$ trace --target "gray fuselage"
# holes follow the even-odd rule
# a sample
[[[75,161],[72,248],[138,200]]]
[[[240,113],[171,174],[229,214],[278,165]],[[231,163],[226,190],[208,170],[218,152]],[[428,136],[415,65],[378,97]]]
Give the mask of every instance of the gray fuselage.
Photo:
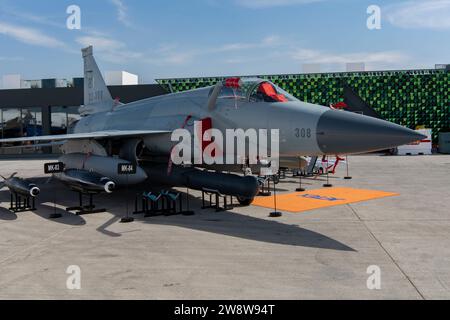
[[[194,135],[193,124],[195,120],[211,118],[213,128],[220,130],[224,136],[227,129],[260,129],[279,130],[279,154],[281,158],[286,157],[333,155],[342,155],[382,150],[419,140],[424,138],[412,130],[387,121],[348,112],[335,110],[322,106],[299,101],[277,102],[252,101],[249,97],[245,98],[227,97],[218,98],[214,108],[210,110],[207,106],[213,87],[205,88],[151,98],[120,106],[109,112],[100,112],[81,119],[75,128],[75,133],[109,130],[166,130],[171,132],[186,124],[186,128]],[[168,155],[175,143],[171,141],[170,133],[143,137],[146,146],[151,152]],[[235,149],[227,151],[224,146],[224,153],[235,153]],[[267,149],[270,154],[270,142]],[[186,121],[189,115],[190,120]]]

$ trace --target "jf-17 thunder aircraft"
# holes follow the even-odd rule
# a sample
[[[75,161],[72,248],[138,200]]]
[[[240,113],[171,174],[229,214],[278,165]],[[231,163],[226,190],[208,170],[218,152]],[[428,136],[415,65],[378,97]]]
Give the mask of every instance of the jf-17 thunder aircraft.
[[[200,148],[204,149],[217,141],[213,139],[208,140],[203,137],[209,128],[224,133],[229,129],[277,131],[279,145],[273,147],[271,143],[257,143],[257,147],[268,147],[267,155],[276,149],[279,159],[258,157],[256,165],[262,166],[277,160],[279,166],[297,167],[301,156],[347,155],[387,149],[423,139],[421,135],[412,130],[393,123],[345,111],[340,111],[300,101],[272,83],[261,78],[230,78],[209,87],[150,98],[126,104],[112,98],[93,56],[93,46],[81,50],[84,61],[84,104],[80,109],[81,119],[69,129],[69,134],[2,139],[0,143],[36,142],[34,146],[54,144],[60,145],[62,153],[60,161],[64,163],[68,174],[74,170],[82,170],[82,174],[78,174],[77,180],[102,181],[101,177],[108,177],[104,190],[111,192],[113,186],[144,183],[187,187],[199,190],[203,188],[234,196],[244,205],[249,205],[258,192],[259,186],[258,180],[253,176],[237,174],[255,164],[241,158],[233,164],[212,163],[208,164],[196,162],[194,155],[182,163],[173,163],[171,155],[177,143],[171,135],[178,129],[186,129],[195,141],[198,137],[200,127]],[[117,173],[118,165],[125,162],[137,164],[137,173],[126,177]],[[238,153],[234,147],[222,150],[226,155]],[[89,171],[94,176],[89,180]]]

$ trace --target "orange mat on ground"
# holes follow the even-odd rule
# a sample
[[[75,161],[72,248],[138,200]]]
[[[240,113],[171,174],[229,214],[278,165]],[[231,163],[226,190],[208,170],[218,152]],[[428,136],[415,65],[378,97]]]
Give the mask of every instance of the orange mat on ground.
[[[277,194],[277,209],[290,212],[302,212],[322,208],[364,201],[381,198],[394,196],[398,196],[400,194],[380,191],[337,187],[335,188],[327,188],[287,194]],[[254,200],[253,205],[269,208],[274,208],[274,196],[268,197],[258,197]]]

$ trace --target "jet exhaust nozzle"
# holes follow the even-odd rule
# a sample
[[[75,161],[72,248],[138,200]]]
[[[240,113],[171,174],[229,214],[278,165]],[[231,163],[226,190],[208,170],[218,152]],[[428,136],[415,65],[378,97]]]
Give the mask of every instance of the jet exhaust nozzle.
[[[30,195],[33,197],[35,197],[39,195],[40,193],[40,189],[37,187],[35,186],[31,188],[30,191]]]
[[[116,186],[114,182],[110,181],[106,183],[104,187],[105,191],[105,192],[110,193],[112,193],[114,190]]]

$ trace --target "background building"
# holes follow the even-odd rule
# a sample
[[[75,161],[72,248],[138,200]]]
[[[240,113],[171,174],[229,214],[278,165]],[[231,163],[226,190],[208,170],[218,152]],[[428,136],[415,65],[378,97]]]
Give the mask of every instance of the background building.
[[[105,73],[105,83],[108,85],[138,85],[139,83],[139,77],[136,75],[123,71],[108,71],[106,72]]]
[[[3,138],[10,138],[26,136],[34,136],[54,134],[65,134],[70,126],[74,124],[80,117],[78,110],[83,103],[83,79],[77,78],[70,87],[55,87],[50,85],[57,83],[52,81],[50,83],[42,79],[42,85],[37,88],[0,90],[0,136]],[[155,84],[151,85],[115,86],[108,86],[113,98],[118,98],[121,102],[126,103],[151,97],[167,93],[160,85]],[[2,149],[1,154],[36,153],[36,150],[30,149],[23,150],[10,145],[11,149]],[[38,152],[43,152],[47,153],[52,151],[47,148]]]

